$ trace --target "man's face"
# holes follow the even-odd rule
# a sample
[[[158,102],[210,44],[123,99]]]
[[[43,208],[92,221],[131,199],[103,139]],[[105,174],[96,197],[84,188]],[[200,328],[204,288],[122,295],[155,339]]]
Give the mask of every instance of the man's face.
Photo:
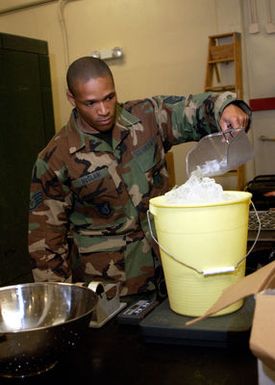
[[[76,81],[74,85],[74,96],[68,90],[67,95],[70,102],[74,105],[85,122],[93,129],[99,132],[106,132],[112,129],[115,123],[116,117],[116,109],[117,99],[114,84],[112,78],[109,76],[88,80],[87,82]]]

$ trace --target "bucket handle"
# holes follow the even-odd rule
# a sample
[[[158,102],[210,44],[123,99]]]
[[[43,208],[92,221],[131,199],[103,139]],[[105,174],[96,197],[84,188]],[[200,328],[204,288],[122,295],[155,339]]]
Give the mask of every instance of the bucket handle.
[[[149,227],[149,230],[152,238],[163,252],[164,252],[171,258],[176,262],[192,270],[205,277],[212,275],[214,275],[234,272],[253,250],[258,240],[261,230],[261,221],[256,209],[256,208],[253,202],[251,201],[252,206],[255,212],[256,217],[259,225],[255,239],[252,245],[246,255],[238,261],[234,268],[234,266],[221,267],[202,270],[200,270],[179,260],[169,252],[161,245],[160,244],[153,233],[153,231],[150,218],[150,211],[148,208],[147,213],[147,219]]]

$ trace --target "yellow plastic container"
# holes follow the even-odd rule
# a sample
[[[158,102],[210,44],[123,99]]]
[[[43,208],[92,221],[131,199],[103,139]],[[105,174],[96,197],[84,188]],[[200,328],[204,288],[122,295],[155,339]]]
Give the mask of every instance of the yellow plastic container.
[[[152,198],[149,203],[148,219],[152,236],[156,240],[151,226],[149,212],[153,215],[167,289],[170,308],[178,314],[197,317],[203,314],[218,298],[223,290],[240,279],[245,275],[249,211],[252,194],[247,192],[231,191],[224,192],[230,195],[230,200],[217,203],[194,205],[174,205],[167,203],[164,196]],[[237,310],[242,306],[243,301],[239,301],[218,313],[217,315],[227,314]]]

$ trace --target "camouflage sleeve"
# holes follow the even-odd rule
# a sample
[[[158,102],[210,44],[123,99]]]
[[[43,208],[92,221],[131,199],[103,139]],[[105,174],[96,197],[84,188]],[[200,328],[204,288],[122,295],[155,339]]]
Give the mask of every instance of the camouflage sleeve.
[[[234,93],[228,92],[223,93],[203,93],[194,95],[190,95],[186,97],[182,96],[158,96],[152,98],[155,110],[155,115],[162,133],[164,143],[166,140],[169,144],[166,147],[179,143],[191,141],[197,141],[206,135],[220,130],[219,123],[220,118],[223,111],[226,106],[232,103],[237,104],[249,114],[250,110],[246,103],[237,99]]]
[[[61,181],[62,170],[55,172],[51,171],[47,162],[47,154],[42,158],[38,158],[33,169],[30,198],[29,215],[29,252],[31,257],[34,281],[62,281],[71,282],[71,264],[69,258],[69,247],[68,236],[69,238],[68,220],[67,216],[71,206],[71,196]]]

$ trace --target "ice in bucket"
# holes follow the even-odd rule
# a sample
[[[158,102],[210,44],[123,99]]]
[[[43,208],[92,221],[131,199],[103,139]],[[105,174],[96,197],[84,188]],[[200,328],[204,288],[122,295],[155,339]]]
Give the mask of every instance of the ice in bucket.
[[[174,188],[165,194],[165,199],[167,203],[174,204],[194,204],[205,203],[218,202],[230,199],[230,195],[226,194],[223,190],[222,186],[216,182],[213,178],[206,177],[202,177],[202,172],[198,167],[197,170],[193,172],[188,180],[182,185]]]

